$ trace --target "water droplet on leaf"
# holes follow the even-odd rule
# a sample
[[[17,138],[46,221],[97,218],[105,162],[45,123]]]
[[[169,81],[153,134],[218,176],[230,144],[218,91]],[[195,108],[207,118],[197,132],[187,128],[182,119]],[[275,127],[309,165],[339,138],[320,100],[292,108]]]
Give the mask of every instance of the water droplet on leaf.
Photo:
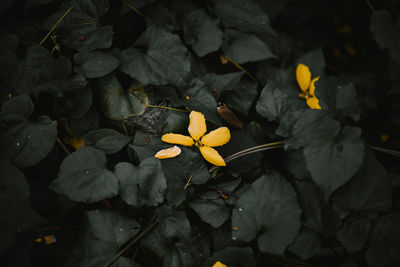
[[[238,208],[238,210],[240,213],[243,209],[242,208]]]

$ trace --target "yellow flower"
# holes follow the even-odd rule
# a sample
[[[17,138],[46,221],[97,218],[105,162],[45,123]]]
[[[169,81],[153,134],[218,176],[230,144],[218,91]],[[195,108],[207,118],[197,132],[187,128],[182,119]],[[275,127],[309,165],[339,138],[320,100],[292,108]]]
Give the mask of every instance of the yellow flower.
[[[217,166],[226,166],[225,162],[216,150],[211,147],[221,146],[227,143],[230,139],[230,130],[226,127],[221,127],[215,130],[205,134],[207,130],[206,125],[206,121],[204,116],[201,112],[192,111],[189,116],[190,120],[188,130],[190,137],[185,135],[170,133],[164,134],[161,139],[163,141],[167,143],[176,144],[187,146],[191,146],[194,145],[198,147],[205,160]],[[178,156],[181,152],[179,147],[174,146],[174,147],[157,152],[154,157],[161,159],[170,158]]]
[[[215,267],[226,267],[228,266],[224,264],[219,261],[215,262],[216,263],[212,266]]]
[[[319,106],[319,101],[315,95],[315,82],[319,80],[319,76],[312,79],[311,78],[311,73],[308,66],[299,63],[296,69],[296,79],[299,86],[302,92],[298,96],[305,99],[308,106],[312,109],[321,109],[320,104]]]

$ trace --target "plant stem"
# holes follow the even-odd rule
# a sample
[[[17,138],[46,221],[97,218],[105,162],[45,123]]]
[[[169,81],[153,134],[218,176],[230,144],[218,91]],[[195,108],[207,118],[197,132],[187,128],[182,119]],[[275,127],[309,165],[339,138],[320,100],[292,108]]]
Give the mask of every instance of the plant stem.
[[[137,9],[130,4],[130,3],[125,0],[122,0],[123,3],[132,10],[139,15],[143,17],[145,17],[143,13],[142,13]]]
[[[63,149],[66,153],[68,155],[72,153],[68,150],[68,149],[62,142],[60,139],[60,138],[57,137],[57,141],[59,144]]]
[[[107,267],[111,266],[114,261],[115,261],[124,253],[134,244],[142,237],[146,234],[158,223],[155,219],[156,219],[156,215],[155,214],[151,220],[151,223],[135,238],[123,249],[119,252],[110,260],[102,267]]]
[[[240,70],[244,71],[246,74],[247,75],[257,84],[258,84],[258,82],[256,78],[252,75],[243,67],[236,62],[232,59],[227,56],[224,56],[227,60],[231,62],[234,66]]]
[[[283,147],[283,141],[276,141],[278,142],[274,142],[261,145],[242,150],[225,158],[224,160],[226,163],[243,156],[254,153],[268,150],[272,149],[281,148]],[[208,170],[211,173],[216,170],[220,166],[214,166]]]
[[[189,112],[186,110],[178,109],[169,107],[161,106],[146,104],[144,104],[145,107],[158,108],[171,110],[175,111],[184,112]]]
[[[388,154],[394,156],[400,157],[400,151],[393,150],[379,147],[374,146],[370,146],[371,149],[376,151]]]
[[[41,46],[50,35],[55,29],[58,25],[64,18],[73,8],[75,6],[71,6],[63,15],[51,29],[47,34],[42,40],[39,44]]]

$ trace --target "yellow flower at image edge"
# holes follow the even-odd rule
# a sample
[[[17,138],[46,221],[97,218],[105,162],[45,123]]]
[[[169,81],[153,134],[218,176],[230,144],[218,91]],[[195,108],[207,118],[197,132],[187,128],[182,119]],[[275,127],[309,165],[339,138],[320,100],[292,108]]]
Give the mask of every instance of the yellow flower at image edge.
[[[206,134],[207,129],[206,126],[206,121],[203,114],[199,112],[193,111],[189,114],[190,121],[188,131],[191,136],[187,136],[180,134],[169,133],[162,136],[161,140],[167,143],[189,146],[195,145],[200,151],[205,160],[217,166],[226,166],[225,162],[216,150],[211,147],[221,146],[227,143],[230,139],[230,130],[226,127],[221,127]],[[174,147],[162,150],[155,154],[155,158],[163,159],[175,157],[179,155],[181,151],[176,145]]]
[[[215,262],[215,264],[211,267],[226,267],[228,266],[224,264],[219,261]]]
[[[315,82],[319,80],[319,76],[312,79],[311,78],[311,73],[308,66],[299,63],[296,69],[296,79],[299,86],[302,91],[303,92],[299,94],[299,97],[306,99],[306,102],[308,106],[312,109],[321,109],[320,104],[319,106],[319,101],[315,95]]]

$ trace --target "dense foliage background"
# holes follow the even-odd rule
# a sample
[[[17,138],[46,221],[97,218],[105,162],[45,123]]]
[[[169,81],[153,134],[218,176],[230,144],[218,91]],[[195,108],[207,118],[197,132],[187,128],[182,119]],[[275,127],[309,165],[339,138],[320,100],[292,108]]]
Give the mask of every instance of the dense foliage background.
[[[192,1],[188,0],[38,0],[18,1],[8,0],[1,3],[0,70],[0,170],[0,266],[212,266],[217,260],[229,266],[368,266],[387,267],[400,265],[399,159],[396,150],[400,150],[400,3],[396,0],[365,1],[223,0]],[[161,134],[170,132],[187,134],[189,110],[197,110],[205,115],[209,131],[225,124],[231,131],[231,141],[218,150],[224,157],[261,144],[284,141],[270,150],[246,155],[228,162],[227,167],[209,171],[211,167],[195,149],[183,147],[181,155],[172,159],[159,160],[152,157],[159,149],[170,147],[160,141]],[[315,84],[321,110],[310,109],[301,97],[294,70],[300,62],[309,67],[313,77],[321,76]],[[233,112],[243,125],[231,122]],[[217,111],[217,106],[223,103],[229,108]]]

